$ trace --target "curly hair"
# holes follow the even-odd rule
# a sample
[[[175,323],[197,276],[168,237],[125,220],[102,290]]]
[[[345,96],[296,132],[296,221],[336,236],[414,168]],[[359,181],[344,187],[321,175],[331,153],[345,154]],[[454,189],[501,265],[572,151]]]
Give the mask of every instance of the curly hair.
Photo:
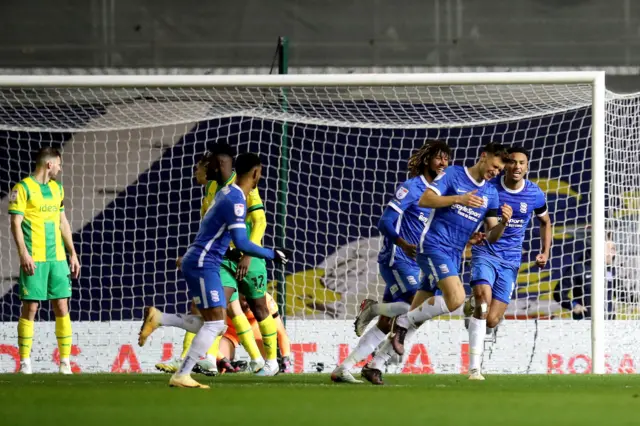
[[[425,168],[428,168],[431,160],[439,155],[445,155],[450,158],[451,152],[449,147],[445,142],[434,140],[427,140],[424,145],[412,154],[408,161],[409,177],[415,177],[424,174]]]

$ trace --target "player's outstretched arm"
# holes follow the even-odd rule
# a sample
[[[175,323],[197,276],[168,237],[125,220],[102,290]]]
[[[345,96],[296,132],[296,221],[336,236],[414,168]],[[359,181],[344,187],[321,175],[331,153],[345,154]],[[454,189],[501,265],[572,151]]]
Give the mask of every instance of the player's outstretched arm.
[[[378,223],[378,230],[386,237],[405,252],[409,257],[415,258],[416,254],[416,246],[406,241],[396,232],[394,224],[399,220],[400,214],[394,209],[390,207],[386,207]]]
[[[231,232],[232,239],[236,247],[243,253],[250,256],[272,260],[279,263],[285,264],[288,262],[290,255],[283,249],[276,249],[274,250],[261,247],[251,242],[247,237],[245,227],[235,227],[230,230]]]
[[[474,190],[464,194],[460,195],[443,196],[438,193],[435,188],[429,187],[422,195],[418,203],[420,207],[427,208],[442,208],[449,207],[455,204],[459,204],[470,207],[478,208],[483,206],[484,200],[480,197],[476,196],[477,190]]]

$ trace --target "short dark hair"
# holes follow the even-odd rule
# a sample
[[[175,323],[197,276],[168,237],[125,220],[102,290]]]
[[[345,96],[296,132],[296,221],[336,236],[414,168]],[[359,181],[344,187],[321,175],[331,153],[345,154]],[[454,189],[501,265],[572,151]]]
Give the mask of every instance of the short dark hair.
[[[235,167],[236,173],[239,177],[247,174],[254,168],[261,165],[260,157],[256,154],[252,153],[242,153],[236,158],[236,162]]]
[[[54,147],[42,147],[38,152],[36,158],[36,165],[44,165],[49,159],[54,158],[60,158],[61,154],[59,149]]]
[[[508,152],[507,148],[503,145],[495,142],[491,142],[483,147],[482,152],[493,155],[493,156],[497,156],[501,157],[504,162],[508,162]]]
[[[507,150],[508,154],[513,154],[518,153],[522,154],[526,156],[527,160],[529,160],[529,153],[525,148],[521,147],[512,147]]]
[[[224,155],[233,158],[235,157],[235,152],[233,148],[228,144],[224,142],[216,142],[209,147],[209,152],[205,156],[208,154],[212,156]]]

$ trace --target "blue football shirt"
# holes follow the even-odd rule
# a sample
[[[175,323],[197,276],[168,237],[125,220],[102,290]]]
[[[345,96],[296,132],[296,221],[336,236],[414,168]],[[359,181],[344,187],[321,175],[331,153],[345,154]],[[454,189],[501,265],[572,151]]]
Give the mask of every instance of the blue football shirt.
[[[420,175],[406,181],[398,187],[392,200],[388,203],[388,207],[396,211],[400,215],[395,224],[395,230],[399,236],[411,244],[418,245],[422,233],[427,223],[431,220],[430,217],[434,212],[432,209],[419,207],[418,202],[423,193],[427,189],[428,183],[424,176]],[[385,264],[392,266],[397,261],[401,261],[417,265],[416,261],[408,256],[391,241],[385,237],[383,241],[383,245],[378,257],[378,263]]]
[[[545,195],[541,189],[533,182],[526,180],[520,189],[514,190],[508,189],[504,183],[504,176],[490,181],[498,193],[500,205],[507,204],[512,207],[513,213],[500,239],[493,244],[486,241],[481,245],[473,245],[472,256],[494,256],[498,257],[510,265],[519,266],[521,262],[522,252],[522,247],[526,231],[533,214],[541,217],[547,214],[547,208]]]
[[[433,220],[428,223],[422,233],[419,246],[423,253],[426,247],[434,248],[445,247],[462,252],[472,234],[480,228],[487,213],[492,211],[496,213],[499,206],[498,194],[496,188],[486,181],[478,182],[471,177],[467,168],[462,166],[450,166],[443,172],[429,185],[429,189],[441,196],[448,196],[461,195],[473,190],[477,190],[475,195],[481,197],[484,201],[483,206],[478,208],[469,207],[458,204],[443,208],[435,209]]]

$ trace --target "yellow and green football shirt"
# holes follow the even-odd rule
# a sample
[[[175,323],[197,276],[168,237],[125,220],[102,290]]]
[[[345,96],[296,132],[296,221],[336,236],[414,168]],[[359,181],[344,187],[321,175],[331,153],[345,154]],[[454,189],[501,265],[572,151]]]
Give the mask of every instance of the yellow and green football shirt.
[[[216,181],[209,181],[206,186],[205,195],[203,199],[201,210],[201,217],[203,217],[210,206],[219,190],[223,187],[234,183],[236,179],[236,174],[234,171],[230,178],[223,185],[219,187]],[[247,235],[251,236],[252,225],[248,214],[259,209],[264,209],[264,205],[257,188],[254,188],[249,194],[247,201],[247,221],[246,219]],[[231,243],[232,247],[233,243]]]
[[[52,179],[46,184],[41,184],[30,175],[15,185],[10,195],[10,201],[8,209],[9,214],[16,214],[24,216],[22,223],[22,228],[25,244],[34,262],[57,261],[66,261],[66,254],[60,230],[60,217],[63,210],[64,191],[62,185]]]

